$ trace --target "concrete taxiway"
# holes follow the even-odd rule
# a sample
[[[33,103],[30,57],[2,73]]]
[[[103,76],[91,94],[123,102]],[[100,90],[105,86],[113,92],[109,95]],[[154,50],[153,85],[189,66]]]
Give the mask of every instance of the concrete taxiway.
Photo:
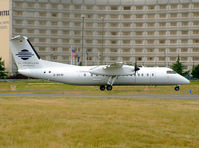
[[[0,97],[13,97],[11,96],[19,97],[75,97],[92,98],[124,98],[133,99],[142,98],[159,99],[188,99],[199,100],[199,95],[160,95],[154,94],[156,95],[150,94],[141,94],[123,95],[103,95],[85,94],[31,94],[7,93],[2,93],[1,92]]]

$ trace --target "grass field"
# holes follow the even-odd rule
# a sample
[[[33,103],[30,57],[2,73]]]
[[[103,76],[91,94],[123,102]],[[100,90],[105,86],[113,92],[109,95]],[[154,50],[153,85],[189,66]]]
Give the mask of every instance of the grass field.
[[[79,86],[73,85],[75,86],[65,84],[49,82],[50,81],[38,80],[28,80],[30,81],[26,81],[8,82],[0,82],[0,93],[25,93],[42,94],[40,93],[66,94],[70,93],[71,94],[189,94],[189,90],[191,90],[192,94],[199,94],[199,81],[195,81],[190,83],[192,84],[184,85],[180,86],[180,91],[178,92],[174,91],[174,86],[156,86],[158,87],[152,86],[114,86],[112,91],[105,91],[103,92],[99,90],[99,86]],[[16,90],[12,91],[11,91],[13,86],[16,86]]]
[[[149,148],[174,148],[178,147],[183,148],[199,148],[199,100],[151,99],[147,98],[137,99],[109,98],[101,99],[91,98],[57,97],[53,98],[41,97],[0,97],[0,147],[3,148],[75,148]],[[182,86],[180,92],[174,92],[173,86],[149,87],[142,86],[124,87],[114,87],[114,91],[110,92],[99,92],[98,87],[80,86],[73,86],[62,84],[37,84],[42,81],[22,81],[13,83],[0,82],[0,93],[67,93],[74,94],[78,93],[95,94],[141,94],[145,93],[154,94],[166,94],[170,91],[170,94],[188,94],[188,89],[192,89],[193,94],[199,94],[199,86],[198,82],[193,82],[188,85]],[[16,91],[11,91],[12,85],[16,86]]]

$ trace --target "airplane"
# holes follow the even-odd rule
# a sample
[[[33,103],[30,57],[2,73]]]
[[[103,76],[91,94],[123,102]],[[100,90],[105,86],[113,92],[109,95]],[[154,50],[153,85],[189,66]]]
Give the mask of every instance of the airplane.
[[[89,66],[79,66],[54,62],[50,61],[42,60],[26,36],[19,35],[12,38],[9,43],[11,51],[17,66],[19,73],[28,77],[44,79],[75,85],[86,85],[99,86],[101,91],[106,90],[111,92],[113,85],[155,85],[153,86],[162,85],[175,85],[175,90],[179,91],[180,87],[179,86],[183,84],[187,84],[191,82],[171,69],[166,67],[138,67],[137,62],[132,66],[123,64],[122,62],[115,63],[107,65]]]

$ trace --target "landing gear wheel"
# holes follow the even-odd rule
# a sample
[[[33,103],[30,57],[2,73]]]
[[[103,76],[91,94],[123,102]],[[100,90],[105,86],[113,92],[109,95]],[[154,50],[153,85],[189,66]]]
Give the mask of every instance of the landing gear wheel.
[[[174,91],[179,91],[180,89],[179,85],[178,87],[177,85],[174,89],[176,90]]]
[[[112,89],[112,86],[111,85],[107,85],[106,89],[109,91],[113,90]]]
[[[101,91],[104,91],[105,89],[105,85],[101,85],[100,88]]]

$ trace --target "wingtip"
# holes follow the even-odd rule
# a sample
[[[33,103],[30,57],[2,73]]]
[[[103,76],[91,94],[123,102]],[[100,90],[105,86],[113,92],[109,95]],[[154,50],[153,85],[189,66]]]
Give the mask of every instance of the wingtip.
[[[26,36],[18,35],[12,38],[11,39],[11,40],[22,39],[27,39],[27,37]]]

